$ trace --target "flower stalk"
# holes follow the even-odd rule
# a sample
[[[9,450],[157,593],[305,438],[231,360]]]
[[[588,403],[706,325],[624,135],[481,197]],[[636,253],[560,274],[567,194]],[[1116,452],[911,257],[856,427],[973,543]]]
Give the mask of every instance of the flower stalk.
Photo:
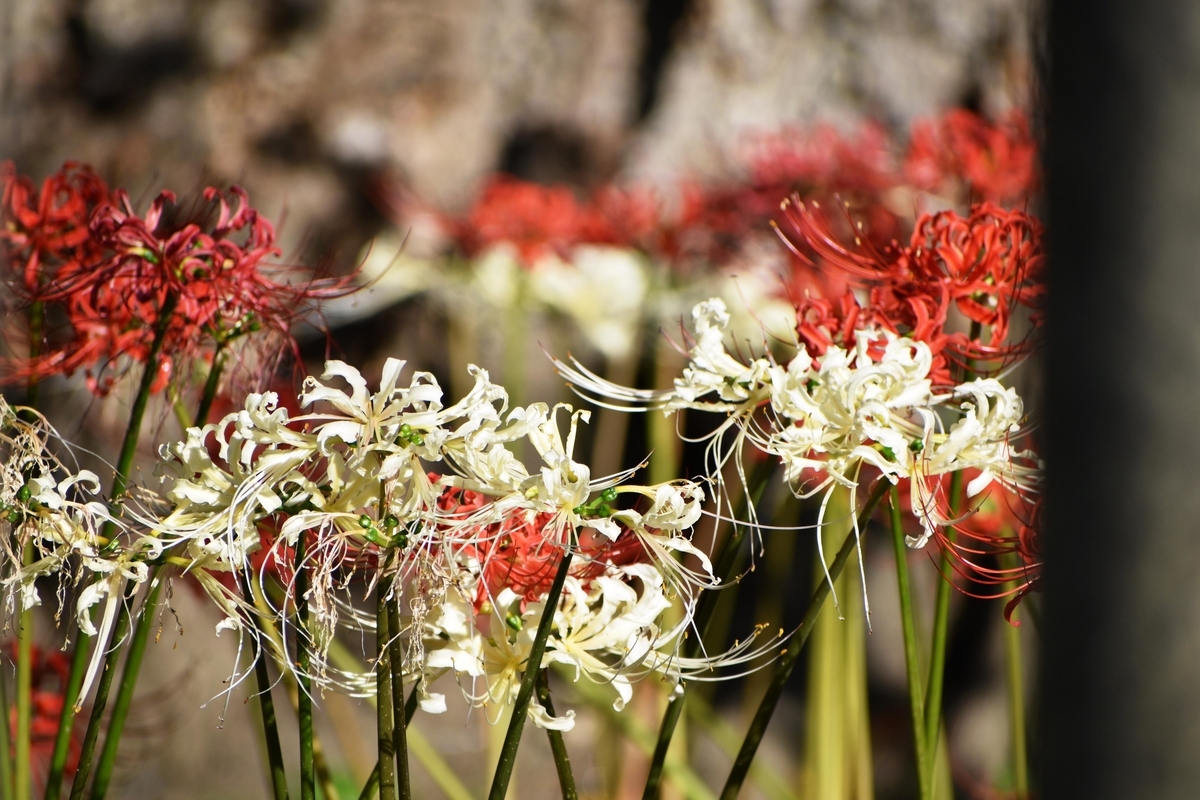
[[[817,584],[798,629],[792,636],[788,646],[780,658],[770,684],[751,722],[721,794],[721,800],[736,800],[740,792],[779,700],[831,589],[830,581],[838,578],[858,543],[858,538],[853,530],[846,537],[829,567],[829,578]],[[860,530],[867,522],[890,485],[886,479],[880,478],[858,515],[856,529]]]
[[[1029,777],[1022,661],[1021,629],[1017,617],[1019,613],[1018,609],[1011,614],[1012,624],[1005,623],[1006,684],[1008,689],[1011,735],[1013,782],[1017,800],[1026,800],[1029,796]],[[1013,581],[1012,588],[1016,589],[1017,584]]]
[[[500,755],[489,794],[489,800],[504,800],[515,765],[516,757],[528,710],[541,665],[546,643],[552,628],[555,614],[569,570],[573,552],[567,547],[562,556],[552,584],[546,598],[542,614],[535,637],[532,643],[517,697],[512,709],[512,714]]]
[[[377,642],[376,661],[376,694],[378,757],[377,770],[380,800],[397,800],[394,734],[395,730],[394,709],[392,698],[392,675],[389,650],[390,628],[385,589],[381,583],[377,588],[376,633]]]
[[[32,666],[33,609],[22,609],[19,618],[19,627],[16,682],[16,709],[17,713],[14,770],[14,791],[17,798],[29,798],[31,788],[31,768]],[[29,540],[23,548],[22,561],[26,567],[34,562],[33,542]],[[7,715],[0,723],[8,726]]]
[[[660,727],[643,794],[643,800],[656,800],[660,795],[664,767],[674,733],[683,712],[687,693],[687,682],[681,682],[679,690],[670,696]],[[694,627],[695,636],[688,638],[683,645],[684,658],[693,658],[701,649],[704,638],[714,617],[721,595],[716,592],[702,593],[696,609]],[[742,543],[751,526],[738,524],[735,520],[723,541],[716,561],[715,574],[724,585],[732,577]],[[746,512],[748,505],[757,505],[773,470],[773,462],[768,458],[760,462],[751,478],[748,493],[740,496],[738,509],[732,515],[736,521]]]
[[[94,800],[101,800],[105,797],[114,766],[120,739],[132,700],[134,689],[146,649],[149,633],[152,627],[158,600],[163,581],[159,570],[151,578],[150,589],[140,614],[131,640],[123,674],[113,708],[105,740],[97,766],[90,797]]]
[[[946,652],[948,635],[949,609],[953,586],[952,582],[953,566],[948,552],[943,552],[940,562],[941,580],[938,580],[932,638],[930,668],[924,702],[924,714],[925,738],[928,746],[927,757],[931,759],[929,770],[936,755],[942,720],[942,703]],[[962,494],[962,471],[951,474],[948,503],[951,517],[956,517]],[[947,528],[946,537],[953,542],[954,528]]]
[[[562,732],[552,729],[547,729],[548,736],[560,784],[563,800],[577,800],[578,796],[576,789],[569,757]],[[539,673],[536,686],[538,700],[550,716],[556,716],[551,697],[548,678],[549,674],[547,669],[542,669]]]
[[[393,588],[394,595],[387,603],[388,629],[391,634],[389,648],[389,659],[392,676],[391,685],[394,725],[393,744],[395,751],[397,789],[399,800],[411,800],[411,791],[406,730],[407,716],[405,705],[403,675],[404,662],[399,611],[399,604],[402,585],[398,575]]]
[[[316,800],[313,732],[313,714],[311,690],[311,658],[309,632],[308,587],[308,567],[306,563],[306,536],[302,531],[295,541],[295,579],[296,639],[298,694],[297,703],[300,755],[300,788],[301,800]]]
[[[11,758],[10,730],[8,724],[0,724],[0,800],[13,800],[14,795],[13,778],[13,764]],[[4,671],[0,669],[0,720],[9,720],[9,708],[7,688]]]
[[[904,536],[898,492],[893,486],[890,493],[890,518],[894,544],[907,677],[911,712],[920,797],[924,800],[930,800],[932,793],[931,773],[932,761],[928,755],[922,694],[911,590],[907,561],[907,549]]]
[[[159,356],[177,301],[177,295],[169,294],[164,301],[155,329],[155,336],[146,360],[118,460],[109,500],[112,513],[118,513],[121,499],[126,492],[143,420],[159,365]],[[110,646],[97,687],[89,722],[82,747],[78,768],[72,787],[71,800],[81,798],[90,772],[101,721],[105,710],[119,655],[119,649]],[[76,697],[74,704],[64,704],[51,770],[52,777],[57,769],[60,775],[65,765],[75,705],[80,704],[79,688],[68,685],[67,695]],[[122,642],[129,629],[129,613],[122,602],[113,627],[110,643]],[[75,647],[85,649],[90,637],[80,631]],[[115,533],[115,525],[107,521],[101,535],[111,538]],[[58,763],[60,739],[62,743],[62,764]],[[97,647],[105,646],[105,642],[97,641]],[[127,585],[122,594],[129,593]],[[48,782],[48,793],[52,785]]]
[[[267,751],[274,800],[288,800],[289,795],[277,720],[271,691],[272,686],[268,670],[266,655],[261,640],[265,634],[258,623],[256,615],[251,612],[246,615],[252,628],[251,637],[252,656],[254,660],[257,693]],[[257,595],[253,593],[252,585],[253,575],[238,572],[243,598],[254,601],[255,607],[259,605]]]

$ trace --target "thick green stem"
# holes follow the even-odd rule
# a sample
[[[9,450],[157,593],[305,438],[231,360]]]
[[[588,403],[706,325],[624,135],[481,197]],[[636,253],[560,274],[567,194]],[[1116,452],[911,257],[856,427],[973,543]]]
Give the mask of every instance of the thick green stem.
[[[134,630],[121,680],[100,758],[97,764],[90,797],[94,800],[100,800],[105,797],[115,763],[120,740],[133,696],[135,686],[148,641],[149,632],[152,627],[162,582],[158,568],[151,577],[151,587]]]
[[[19,631],[17,657],[16,694],[16,708],[17,712],[13,785],[15,796],[24,800],[31,796],[31,758],[32,686],[32,668],[33,612],[31,608],[22,610],[19,615]],[[40,354],[43,334],[44,318],[44,305],[40,300],[31,305],[29,316],[30,334],[30,362],[34,361]],[[26,405],[30,408],[37,408],[39,396],[39,381],[31,376],[27,385]],[[30,565],[34,558],[33,543],[27,542],[22,551],[22,560],[24,567]],[[7,747],[2,756],[6,760],[10,757]],[[8,726],[7,714],[3,719],[3,725]]]
[[[119,513],[121,499],[125,493],[153,383],[158,370],[159,356],[178,298],[173,294],[167,296],[160,310],[153,341],[146,359],[119,456],[110,494],[110,510],[115,515]],[[72,787],[71,800],[82,798],[85,784],[90,772],[95,747],[119,655],[117,644],[123,640],[129,628],[129,613],[122,602],[112,631],[102,674],[98,683],[88,727],[81,750],[79,765]],[[55,749],[55,759],[52,763],[50,773],[60,775],[65,765],[75,704],[64,703]],[[116,535],[116,524],[107,521],[101,535],[109,539]],[[80,702],[78,685],[68,685],[66,695],[75,697]],[[85,648],[89,637],[80,632],[76,644],[76,648]],[[59,796],[56,788],[53,795],[49,794],[52,785],[48,782],[46,799]],[[123,590],[123,596],[128,594],[134,583],[130,581]],[[106,643],[98,640],[96,647],[104,647]],[[62,763],[58,763],[61,742]]]
[[[250,628],[251,646],[261,719],[274,800],[288,800],[289,795],[276,714],[271,690],[272,686],[267,663],[266,649],[263,645],[264,637],[274,638],[274,629],[267,630],[253,610],[245,614],[245,619]],[[263,613],[264,604],[261,593],[255,592],[254,575],[248,571],[236,573],[243,599]]]
[[[396,800],[396,788],[394,734],[394,705],[392,699],[392,675],[390,665],[389,648],[390,630],[385,589],[381,582],[377,589],[376,629],[377,647],[376,672],[377,689],[376,696],[378,751],[377,765],[380,800]]]
[[[214,353],[211,366],[196,413],[193,425],[197,427],[201,427],[206,424],[209,413],[216,396],[225,361],[225,346],[223,343],[218,345]]]
[[[932,638],[930,666],[924,702],[924,726],[928,758],[933,759],[936,755],[942,720],[942,704],[945,662],[948,634],[949,610],[953,587],[951,580],[953,565],[948,552],[943,552],[940,560],[942,577],[938,582]],[[957,471],[951,474],[948,503],[951,517],[955,517],[959,509],[962,492],[962,471]],[[947,527],[946,532],[947,539],[952,543],[955,534],[953,528]]]
[[[23,799],[30,797],[31,783],[31,765],[32,667],[33,612],[30,607],[22,610],[19,616],[19,629],[17,659],[16,707],[17,713],[14,771],[14,781],[15,797]],[[23,564],[27,567],[33,560],[33,544],[31,540],[24,545],[22,555]],[[1,722],[7,727],[9,718],[5,717]],[[6,751],[4,757],[9,757]]]
[[[110,494],[110,503],[115,507],[127,490],[128,478],[136,452],[142,423],[149,400],[153,383],[158,371],[159,357],[172,314],[176,305],[177,299],[174,295],[169,295],[163,305],[153,341],[146,361],[131,411],[129,422],[118,459],[117,466]],[[111,523],[105,526],[109,534],[112,527]]]
[[[656,800],[660,796],[663,773],[671,742],[684,709],[687,692],[687,682],[681,682],[679,691],[671,694],[660,727],[643,794],[643,800]],[[694,658],[701,650],[705,636],[715,615],[722,591],[705,591],[699,599],[694,617],[693,636],[688,638],[683,645],[683,657]],[[732,576],[745,535],[752,527],[733,522],[728,534],[722,543],[715,562],[714,574],[725,586]],[[757,505],[773,470],[773,459],[765,458],[756,468],[750,479],[748,490],[749,500],[745,493],[739,497],[739,505],[731,518],[737,520],[746,512],[748,503]]]
[[[311,689],[311,660],[308,621],[308,568],[306,562],[306,537],[302,531],[297,538],[295,549],[295,574],[296,640],[298,692],[297,704],[300,756],[300,790],[301,800],[315,800],[315,770],[313,740],[313,715]]]
[[[117,645],[124,640],[129,628],[129,614],[122,601],[114,624],[109,642],[110,649],[106,655],[93,702],[88,724],[82,745],[77,771],[74,777],[70,796],[71,800],[80,800],[84,795],[86,783],[91,771],[92,763],[104,713],[119,657],[119,649]],[[98,640],[97,647],[103,647],[104,643]]]
[[[0,800],[13,800],[13,765],[11,757],[10,728],[6,721],[10,719],[5,669],[0,668]]]
[[[88,661],[88,637],[80,631],[76,641],[64,694],[63,703],[43,800],[57,800],[60,796],[62,782],[71,742],[71,732],[75,715],[75,707],[79,700],[79,694]]]
[[[573,553],[569,548],[563,555],[545,602],[536,634],[532,643],[522,679],[489,794],[489,800],[505,800],[509,783],[515,766],[516,757],[529,705],[532,699],[537,676],[540,672],[545,648],[572,559]]]
[[[379,765],[378,760],[359,795],[359,800],[370,800],[378,790],[380,777],[379,772]],[[418,704],[418,688],[414,687],[407,700],[404,707],[404,718],[406,726],[410,724]]]
[[[792,636],[786,650],[780,658],[771,681],[749,727],[721,794],[722,800],[736,800],[756,755],[767,728],[806,641],[830,591],[830,580],[837,580],[859,541],[851,530],[829,567],[829,579],[818,583],[809,602],[799,627]],[[890,484],[884,479],[880,479],[859,513],[857,527],[861,531]]]
[[[559,779],[563,800],[574,800],[578,797],[568,754],[561,730],[546,729]],[[536,689],[539,702],[550,716],[554,717],[555,713],[549,688],[548,675],[548,670],[542,669],[538,677]]]
[[[890,494],[891,507],[890,516],[894,544],[908,687],[913,726],[914,744],[920,796],[924,800],[931,798],[931,761],[928,757],[919,662],[907,560],[907,548],[903,530],[898,491],[893,487]]]
[[[377,762],[364,785],[359,795],[358,800],[372,800],[377,792],[379,787],[380,772],[379,763]]]
[[[1014,786],[1018,800],[1026,800],[1029,796],[1029,783],[1024,694],[1022,668],[1022,657],[1020,636],[1021,628],[1005,622],[1006,673],[1009,701],[1012,759]],[[1019,609],[1013,612],[1013,621],[1016,621]],[[1009,588],[1017,588],[1014,583]]]
[[[252,653],[254,660],[256,681],[258,692],[257,697],[260,709],[270,771],[274,800],[288,800],[289,795],[277,720],[271,690],[271,683],[261,638],[265,635],[259,627],[255,616],[251,613],[247,615],[255,629],[251,631]],[[243,595],[248,601],[253,597],[248,585],[251,577],[243,576]]]
[[[138,678],[150,630],[153,626],[161,585],[157,569],[152,579],[152,586],[135,628],[117,697],[115,701],[100,759],[97,765],[90,797],[94,800],[102,800],[106,795],[124,726]],[[223,345],[218,347],[194,421],[195,426],[204,426],[216,394],[223,362]]]
[[[387,604],[388,626],[391,633],[389,656],[392,678],[391,685],[394,725],[393,744],[395,752],[397,789],[399,800],[411,800],[411,791],[406,730],[408,716],[404,701],[403,666],[404,662],[399,611],[399,602],[402,586],[398,576],[394,590],[395,595]]]

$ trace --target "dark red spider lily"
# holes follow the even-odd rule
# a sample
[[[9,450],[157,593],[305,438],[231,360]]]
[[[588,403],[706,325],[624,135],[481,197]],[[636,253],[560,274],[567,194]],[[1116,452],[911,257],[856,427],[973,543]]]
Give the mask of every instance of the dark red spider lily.
[[[207,232],[194,222],[173,230],[164,217],[168,206],[176,201],[173,192],[162,192],[143,217],[135,213],[123,189],[92,213],[88,229],[88,259],[77,258],[64,264],[37,298],[64,310],[69,333],[63,340],[50,343],[41,356],[8,369],[7,380],[35,379],[87,369],[89,386],[98,393],[106,392],[114,378],[104,376],[109,366],[123,360],[144,363],[162,326],[163,344],[153,391],[160,391],[170,379],[175,364],[211,357],[214,350],[259,329],[274,334],[274,345],[291,342],[289,327],[319,299],[350,292],[347,279],[291,283],[278,279],[283,269],[266,265],[266,259],[279,254],[272,225],[249,205],[247,194],[239,187],[232,187],[233,208],[218,190],[209,187],[203,198],[217,208],[217,222]]]
[[[67,161],[59,171],[46,178],[39,191],[28,177],[19,175],[11,161],[0,162],[0,182],[3,190],[0,199],[0,252],[7,263],[20,277],[19,285],[25,295],[35,298],[39,290],[63,265],[91,261],[95,256],[95,241],[90,235],[89,222],[94,209],[110,201],[109,188],[88,166]]]
[[[904,175],[911,184],[920,189],[954,195],[956,184],[965,185],[973,198],[1002,203],[1019,201],[1030,196],[1038,187],[1036,144],[1029,132],[1028,121],[1023,113],[1015,111],[993,123],[963,108],[947,111],[939,120],[919,123],[913,128],[909,150],[904,163]]]
[[[33,645],[31,649],[31,697],[30,744],[32,773],[43,780],[48,772],[59,728],[69,670],[69,654],[54,650],[45,650]],[[69,778],[75,774],[81,752],[81,746],[76,735],[78,731],[73,729],[64,774]],[[7,722],[10,730],[9,742],[14,741],[17,721],[17,710],[14,704],[9,713]],[[17,642],[11,642],[11,659],[16,660]]]

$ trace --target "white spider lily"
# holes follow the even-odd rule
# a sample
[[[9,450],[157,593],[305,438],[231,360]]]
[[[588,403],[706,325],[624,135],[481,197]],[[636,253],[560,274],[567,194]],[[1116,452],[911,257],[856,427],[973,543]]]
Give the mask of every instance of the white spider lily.
[[[765,356],[746,364],[730,355],[723,344],[729,317],[723,301],[715,297],[694,307],[695,341],[689,350],[690,362],[671,390],[648,392],[613,385],[580,366],[555,362],[559,371],[587,397],[611,399],[625,405],[607,406],[632,410],[689,408],[725,414],[727,418],[710,436],[708,459],[719,485],[727,458],[738,453],[745,440],[781,460],[785,478],[802,497],[829,490],[834,483],[855,489],[863,465],[873,466],[893,482],[911,478],[912,504],[926,531],[909,544],[921,547],[936,527],[947,523],[926,480],[965,468],[981,470],[967,490],[974,497],[994,479],[1020,491],[1033,490],[1040,480],[1034,454],[1013,449],[1010,441],[1022,431],[1023,407],[1017,394],[993,379],[971,381],[954,388],[949,394],[933,394],[929,376],[934,358],[928,345],[881,330],[859,330],[853,350],[830,346],[817,364],[801,345],[786,367]],[[961,416],[945,431],[939,409],[949,410],[951,399],[959,399]],[[723,436],[732,426],[737,432],[730,444]],[[809,473],[816,476],[815,486],[802,484]],[[884,343],[877,361],[871,356]]]

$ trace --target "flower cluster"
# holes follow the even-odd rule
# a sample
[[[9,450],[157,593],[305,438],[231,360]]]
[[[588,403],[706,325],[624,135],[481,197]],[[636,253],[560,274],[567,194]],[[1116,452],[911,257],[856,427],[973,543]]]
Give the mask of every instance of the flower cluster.
[[[90,169],[69,165],[46,181],[39,196],[28,181],[6,164],[3,212],[8,259],[14,271],[24,276],[20,295],[28,302],[61,309],[61,330],[34,329],[38,355],[9,366],[4,377],[9,380],[41,380],[49,376],[87,370],[90,389],[103,393],[112,386],[111,367],[130,362],[148,364],[154,355],[155,392],[167,385],[178,365],[213,359],[233,342],[259,329],[274,335],[254,337],[261,352],[272,354],[289,341],[291,324],[308,313],[315,301],[347,292],[346,280],[295,282],[285,269],[267,265],[267,259],[278,254],[273,226],[250,205],[245,191],[235,185],[226,196],[213,187],[205,190],[198,221],[182,221],[174,193],[164,190],[141,217],[133,210],[127,191],[109,190]],[[210,225],[201,224],[211,211],[217,219]]]
[[[968,360],[984,359],[1004,362],[1028,353],[1031,341],[1008,342],[1012,316],[1019,305],[1034,309],[1028,320],[1034,327],[1041,321],[1036,309],[1044,293],[1042,231],[1039,221],[1022,211],[1007,211],[987,202],[974,206],[965,217],[951,210],[920,216],[907,246],[876,247],[864,236],[854,236],[854,246],[848,246],[833,232],[818,203],[806,203],[795,197],[782,203],[783,215],[797,241],[785,240],[794,253],[814,269],[834,269],[846,275],[853,286],[834,298],[805,298],[798,309],[798,336],[818,354],[834,343],[849,345],[852,333],[861,327],[876,326],[926,342],[935,357],[934,375],[941,386],[949,382],[951,364],[962,366]],[[988,328],[988,338],[947,330],[952,308],[979,328]]]
[[[250,394],[243,410],[188,433],[186,440],[162,448],[173,511],[154,526],[161,547],[186,554],[190,570],[228,615],[222,628],[248,629],[244,601],[218,574],[247,571],[250,555],[266,544],[278,562],[304,538],[305,568],[313,579],[309,595],[289,602],[307,603],[315,618],[308,631],[318,655],[313,678],[354,691],[365,690],[365,678],[328,667],[323,657],[338,624],[365,625],[337,595],[364,565],[373,565],[380,591],[408,596],[406,669],[422,682],[450,668],[462,678],[488,676],[489,692],[467,696],[480,705],[510,703],[528,658],[526,620],[538,617],[559,564],[569,552],[574,560],[556,614],[563,615],[543,661],[570,660],[583,675],[610,683],[636,669],[676,674],[690,665],[671,662],[668,651],[690,619],[689,598],[714,582],[706,556],[691,544],[687,532],[700,516],[703,489],[687,480],[647,487],[627,484],[628,474],[593,480],[588,467],[572,458],[577,426],[588,414],[539,403],[508,409],[506,391],[474,367],[475,388],[458,403],[446,406],[434,376],[420,372],[402,386],[403,362],[389,358],[375,393],[357,370],[341,362],[328,361],[323,379],[309,378],[299,399],[303,414],[290,416],[273,394]],[[676,624],[660,630],[668,593],[685,604]],[[525,441],[540,455],[541,468],[531,471],[512,452]],[[424,695],[427,711],[444,707],[436,695]],[[676,554],[692,556],[697,568],[676,561]],[[565,439],[558,419],[565,413],[570,420]],[[535,708],[535,721],[550,721]]]
[[[635,391],[612,385],[578,365],[558,362],[559,371],[585,394],[666,411],[688,408],[725,414],[727,420],[712,433],[715,474],[746,441],[780,460],[785,478],[797,494],[810,496],[840,485],[855,491],[867,466],[894,483],[908,481],[912,509],[923,525],[923,533],[908,542],[919,548],[951,521],[938,477],[967,469],[977,472],[966,491],[975,498],[995,482],[1023,496],[1038,490],[1041,470],[1035,454],[1014,444],[1021,437],[1024,406],[1016,392],[992,378],[975,378],[937,393],[930,378],[935,359],[929,345],[876,326],[855,329],[851,346],[828,345],[817,357],[801,342],[787,364],[778,363],[770,353],[746,362],[731,355],[723,345],[729,317],[723,302],[714,298],[693,309],[694,337],[687,367],[669,391]],[[725,449],[722,436],[731,429],[736,433],[733,445]]]

